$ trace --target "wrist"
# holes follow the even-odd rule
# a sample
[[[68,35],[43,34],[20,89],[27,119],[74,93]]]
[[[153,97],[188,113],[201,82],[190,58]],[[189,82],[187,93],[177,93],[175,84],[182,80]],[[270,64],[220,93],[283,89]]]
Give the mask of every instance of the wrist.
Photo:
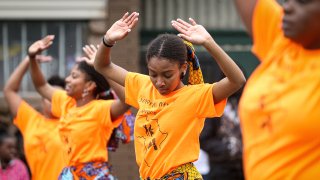
[[[35,59],[36,55],[37,54],[30,54],[28,51],[28,56],[29,60]]]
[[[208,47],[212,46],[216,46],[217,45],[213,38],[211,37],[209,38],[208,38],[204,41],[203,46],[207,48]]]
[[[113,45],[117,42],[113,41],[107,40],[109,39],[105,37],[107,36],[103,36],[102,41],[104,45],[105,46],[110,48],[114,46]]]

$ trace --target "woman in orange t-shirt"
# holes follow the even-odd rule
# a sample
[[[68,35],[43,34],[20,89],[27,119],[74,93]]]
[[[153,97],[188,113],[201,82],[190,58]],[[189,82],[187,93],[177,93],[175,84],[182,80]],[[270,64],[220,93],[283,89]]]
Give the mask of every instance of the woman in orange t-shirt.
[[[125,102],[139,109],[136,118],[134,131],[136,160],[139,167],[140,175],[142,179],[184,179],[192,180],[197,179],[203,179],[192,163],[199,157],[199,136],[203,126],[205,117],[209,117],[220,116],[223,112],[227,97],[234,93],[246,82],[242,72],[229,56],[218,46],[208,32],[201,25],[197,25],[195,21],[190,18],[190,23],[184,21],[180,19],[172,22],[173,27],[180,32],[179,36],[166,34],[161,35],[151,42],[148,49],[147,56],[147,63],[149,71],[149,76],[130,72],[114,64],[110,60],[110,51],[115,42],[125,38],[138,21],[138,13],[135,12],[131,14],[126,13],[121,19],[114,23],[106,33],[98,50],[94,64],[94,67],[107,79],[111,79],[125,87]],[[196,84],[203,83],[199,64],[190,43],[184,43],[183,39],[195,44],[203,45],[215,59],[226,76],[224,79],[214,84]],[[193,79],[189,79],[189,85],[184,85],[182,80],[186,73],[189,59],[193,66],[189,66]]]
[[[46,82],[34,57],[49,47],[53,43],[54,35],[49,35],[44,38],[32,44],[28,50],[28,55],[30,59],[30,69],[32,79],[36,89],[44,98],[51,100],[52,104],[52,112],[55,116],[60,117],[59,128],[59,134],[62,142],[63,156],[65,160],[66,166],[60,175],[59,179],[112,179],[113,177],[110,172],[108,161],[107,143],[110,138],[113,129],[119,125],[121,116],[128,110],[129,106],[119,100],[113,100],[109,85],[102,75],[95,71],[89,61],[82,61],[76,64],[72,69],[69,75],[65,78],[66,86],[65,91],[54,89]],[[117,94],[121,94],[123,87],[111,81],[110,84]],[[101,98],[106,94],[107,90],[107,100]]]
[[[239,115],[242,129],[244,153],[244,168],[246,179],[320,179],[320,173],[320,67],[320,0],[287,0],[281,5],[275,0],[237,0],[236,3],[249,33],[253,39],[253,51],[259,59],[261,63],[251,76],[246,85],[239,104]]]
[[[43,98],[41,103],[42,107],[42,114],[37,111],[26,102],[22,98],[18,93],[19,87],[21,83],[23,76],[27,72],[29,64],[29,59],[27,56],[18,66],[11,75],[4,88],[4,96],[7,102],[12,115],[14,116],[14,123],[22,133],[24,145],[24,149],[29,167],[31,171],[31,175],[33,180],[47,179],[51,180],[57,179],[64,165],[62,158],[61,143],[58,137],[58,127],[59,119],[52,115],[51,110],[51,103]],[[50,77],[47,82],[56,88],[60,89],[64,89],[64,80],[57,76]],[[51,60],[51,57],[47,56],[36,56],[37,61],[44,62]]]

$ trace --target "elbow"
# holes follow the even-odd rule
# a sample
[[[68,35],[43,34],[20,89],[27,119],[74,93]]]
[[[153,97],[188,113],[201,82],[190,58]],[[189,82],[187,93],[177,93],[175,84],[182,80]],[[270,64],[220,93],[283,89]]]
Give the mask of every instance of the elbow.
[[[5,97],[6,97],[6,96],[10,91],[10,90],[6,85],[3,89],[3,93]]]
[[[233,83],[234,85],[234,90],[235,92],[242,88],[245,84],[246,82],[246,78],[242,75],[237,81]]]
[[[246,79],[243,75],[240,79],[238,85],[239,83],[239,89],[243,87],[244,86],[246,82]]]
[[[9,86],[11,85],[6,84],[3,89],[3,92],[4,96],[5,96],[11,92],[17,92],[11,87]]]
[[[246,82],[246,78],[243,76],[239,82],[238,85],[238,90],[244,87],[244,86]]]

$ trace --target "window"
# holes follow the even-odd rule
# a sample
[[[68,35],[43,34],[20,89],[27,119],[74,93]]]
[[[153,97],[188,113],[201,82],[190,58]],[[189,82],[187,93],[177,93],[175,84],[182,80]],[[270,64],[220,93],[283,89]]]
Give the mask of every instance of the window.
[[[83,21],[0,21],[0,74],[0,87],[2,92],[5,83],[14,69],[26,55],[28,46],[33,42],[43,37],[48,34],[52,34],[56,36],[53,44],[44,54],[53,56],[53,61],[49,63],[40,64],[44,74],[47,78],[53,75],[60,75],[61,77],[65,77],[74,64],[76,58],[82,54],[82,47],[86,41],[87,31],[87,23]],[[29,92],[34,90],[29,74],[24,78],[20,89],[24,92]]]

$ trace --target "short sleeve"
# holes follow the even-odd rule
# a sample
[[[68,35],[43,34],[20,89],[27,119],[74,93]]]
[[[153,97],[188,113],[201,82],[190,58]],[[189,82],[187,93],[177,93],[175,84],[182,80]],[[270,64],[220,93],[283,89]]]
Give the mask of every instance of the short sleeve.
[[[281,26],[281,22],[283,14],[281,6],[274,0],[258,0],[254,11],[252,23],[253,39],[253,46],[252,50],[256,55],[261,62],[265,58],[268,52],[275,41],[276,38],[282,34]]]
[[[30,123],[34,124],[37,122],[34,122],[38,120],[41,119],[37,117],[43,117],[41,114],[28,104],[24,101],[21,101],[21,102],[19,106],[17,114],[14,120],[14,124],[18,127],[22,134],[24,135],[25,132],[27,128],[30,124]]]
[[[56,117],[60,118],[61,117],[63,112],[65,111],[74,104],[74,100],[66,94],[66,92],[62,90],[56,90],[53,95],[52,97],[51,104],[52,102],[51,108],[52,114]]]
[[[113,128],[113,125],[110,112],[111,112],[111,106],[114,101],[115,100],[98,100],[97,105],[95,107],[96,109],[95,114],[98,115],[97,119],[101,119],[101,122],[104,127],[108,127],[112,126]]]
[[[198,117],[202,118],[211,117],[219,117],[223,114],[227,101],[227,99],[225,99],[220,102],[215,104],[214,100],[213,99],[212,89],[214,86],[214,84],[204,84],[202,85],[198,85],[198,89],[196,93],[199,97],[199,100],[196,112],[198,113]]]
[[[149,77],[145,75],[142,75],[137,73],[129,72],[126,77],[125,82],[125,102],[130,105],[138,109],[139,109],[139,105],[137,100],[138,98],[139,92],[142,86],[143,87],[144,87],[144,83],[149,80]]]

